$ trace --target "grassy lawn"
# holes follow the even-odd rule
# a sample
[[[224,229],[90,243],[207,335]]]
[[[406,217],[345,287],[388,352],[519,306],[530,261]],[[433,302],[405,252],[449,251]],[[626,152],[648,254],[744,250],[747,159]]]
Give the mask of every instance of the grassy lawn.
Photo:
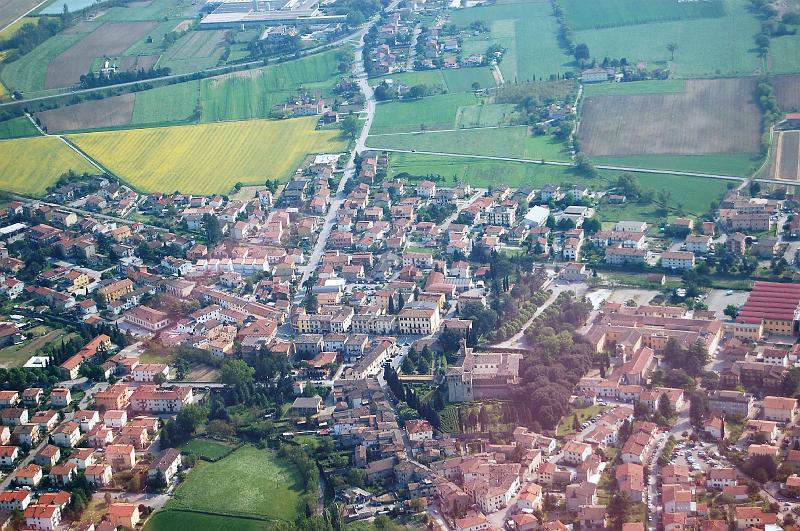
[[[662,21],[687,20],[698,18],[714,18],[724,16],[725,10],[723,2],[719,0],[699,2],[676,2],[672,0],[650,0],[644,3],[633,0],[596,0],[590,3],[583,0],[564,0],[562,5],[569,20],[575,30],[594,28],[614,27]]]
[[[39,326],[23,332],[28,338],[34,333],[37,337],[18,345],[13,345],[0,349],[0,367],[7,368],[22,367],[29,358],[34,355],[46,345],[51,343],[60,342],[62,338],[67,341],[73,336],[62,329],[52,330],[43,326]]]
[[[7,139],[34,136],[38,136],[39,132],[30,121],[28,118],[23,116],[0,122],[0,139]]]
[[[297,472],[289,465],[278,461],[275,453],[268,450],[260,450],[250,446],[245,446],[215,463],[200,461],[184,482],[178,487],[172,500],[167,503],[167,508],[182,508],[236,515],[253,515],[289,521],[294,520],[302,488]]]
[[[558,41],[558,25],[553,15],[549,2],[533,1],[521,1],[521,2],[498,4],[454,11],[452,15],[452,22],[461,27],[466,26],[474,21],[483,21],[489,24],[490,33],[471,37],[464,39],[463,53],[484,53],[491,46],[497,43],[507,49],[500,66],[506,82],[517,82],[546,79],[551,76],[571,70],[574,62],[572,58],[565,54]]]
[[[661,22],[628,26],[624,28],[607,28],[579,30],[574,33],[576,42],[587,44],[593,57],[626,57],[629,63],[646,62],[649,69],[659,66],[669,67],[673,77],[696,77],[726,75],[739,75],[744,76],[756,74],[763,66],[752,37],[760,31],[759,21],[748,11],[749,2],[745,0],[724,0],[726,15],[721,17]],[[666,45],[671,42],[678,44],[673,62]]]
[[[481,101],[470,93],[461,93],[451,93],[426,97],[418,100],[406,101],[397,101],[382,103],[377,106],[375,118],[369,133],[376,134],[399,133],[427,130],[455,129],[457,111],[460,107],[474,105]]]
[[[594,405],[583,408],[574,409],[573,413],[561,419],[561,421],[557,427],[557,436],[561,437],[575,433],[572,427],[572,423],[574,415],[577,414],[579,422],[582,423],[598,414],[602,413],[609,409],[607,406],[599,405]]]
[[[144,526],[144,531],[226,531],[234,529],[238,531],[265,531],[273,527],[272,523],[267,521],[227,516],[215,515],[173,510],[162,510],[153,515]]]
[[[685,89],[685,81],[676,79],[668,80],[652,80],[632,82],[616,83],[601,83],[584,85],[583,96],[602,96],[621,95],[644,94],[675,93],[682,93]]]
[[[471,91],[473,83],[477,82],[481,88],[488,88],[496,85],[490,67],[479,67],[477,68],[468,68],[441,70],[442,69],[422,71],[404,72],[373,78],[369,83],[374,86],[386,79],[390,79],[397,83],[402,83],[408,86],[423,85],[453,92]]]
[[[564,144],[549,136],[530,136],[525,125],[495,129],[468,129],[441,132],[431,131],[415,134],[371,136],[367,139],[367,146],[374,148],[412,150],[470,155],[493,156],[537,160],[567,161],[569,157],[564,148]]]
[[[707,155],[649,155],[616,157],[610,156],[600,156],[591,158],[595,164],[604,165],[624,166],[642,168],[694,172],[747,177],[762,163],[763,159],[759,154],[709,154]]]
[[[206,439],[192,439],[180,446],[180,451],[194,454],[199,457],[202,457],[212,461],[219,460],[230,452],[231,446],[223,443]]]

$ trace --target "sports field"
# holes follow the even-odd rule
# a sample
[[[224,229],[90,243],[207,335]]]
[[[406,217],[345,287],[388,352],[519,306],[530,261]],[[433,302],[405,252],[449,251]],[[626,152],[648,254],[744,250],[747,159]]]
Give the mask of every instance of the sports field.
[[[629,64],[645,62],[649,68],[669,67],[673,77],[692,77],[728,75],[754,76],[763,66],[752,38],[760,31],[760,23],[748,10],[749,2],[745,0],[723,0],[725,5],[725,15],[720,17],[694,19],[633,25],[620,28],[587,29],[575,32],[575,42],[587,43],[592,57],[626,58]],[[673,62],[666,46],[675,42],[678,46]]]
[[[166,508],[178,508],[191,509],[226,515],[253,515],[282,520],[294,520],[299,499],[303,492],[299,478],[293,467],[279,461],[273,451],[244,446],[226,457],[214,463],[199,461],[196,467],[176,490],[173,498],[167,503]]]
[[[526,126],[509,127],[484,129],[467,129],[452,131],[372,136],[367,138],[367,145],[372,148],[410,150],[439,153],[447,153],[517,158],[533,160],[569,161],[564,144],[548,136],[532,136],[528,134]]]
[[[272,522],[256,519],[235,517],[166,509],[155,513],[146,523],[143,531],[227,531],[231,530],[244,531],[267,531],[273,527]]]
[[[316,116],[282,121],[257,120],[78,134],[68,136],[79,147],[121,178],[140,190],[168,192],[179,190],[184,193],[207,194],[224,193],[230,190],[235,183],[260,184],[269,178],[286,179],[295,170],[305,155],[313,153],[338,153],[347,146],[337,130],[315,130]]]
[[[386,102],[377,105],[375,117],[370,130],[370,134],[380,134],[409,132],[425,130],[429,131],[436,130],[455,129],[458,111],[462,107],[476,105],[482,100],[472,94],[461,92],[426,97],[419,100]]]
[[[477,82],[481,88],[490,88],[495,86],[495,81],[490,67],[479,67],[475,68],[467,68],[440,70],[429,70],[397,73],[370,79],[370,85],[377,86],[381,81],[389,79],[397,83],[402,83],[408,86],[423,85],[434,87],[451,92],[473,91],[472,84]]]
[[[508,3],[457,10],[452,15],[452,22],[461,28],[475,21],[485,21],[491,29],[489,34],[464,39],[462,54],[485,53],[488,47],[494,44],[500,44],[507,50],[500,67],[506,82],[518,82],[547,79],[552,75],[561,74],[571,70],[574,62],[573,58],[565,53],[558,41],[558,25],[548,0],[531,0],[512,3]]]
[[[55,183],[59,176],[71,169],[77,173],[90,172],[96,169],[58,138],[52,137],[34,137],[0,141],[0,189],[26,195],[37,196],[43,195],[47,187]]]
[[[675,0],[649,0],[645,2],[640,2],[636,0],[561,0],[560,2],[574,30],[581,30],[593,28],[604,28],[656,22],[686,20],[701,18],[713,18],[725,16],[725,6],[722,0],[711,0],[679,2]]]
[[[583,104],[579,132],[583,150],[592,156],[611,155],[624,156],[653,155],[690,155],[732,153],[757,153],[760,147],[760,110],[753,100],[756,78],[689,80],[684,93],[644,94],[621,96],[599,96],[586,98]]]

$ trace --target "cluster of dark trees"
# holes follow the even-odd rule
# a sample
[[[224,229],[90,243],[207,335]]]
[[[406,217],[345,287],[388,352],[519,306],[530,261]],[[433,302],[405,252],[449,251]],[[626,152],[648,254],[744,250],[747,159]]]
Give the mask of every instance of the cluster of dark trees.
[[[350,26],[356,26],[361,24],[378,12],[385,6],[389,4],[388,0],[341,0],[335,3],[334,14],[343,14],[347,16],[347,24]]]
[[[520,365],[521,385],[514,389],[512,399],[519,422],[536,430],[555,428],[561,417],[569,413],[569,398],[575,385],[593,366],[594,353],[590,345],[574,340],[572,332],[583,324],[588,317],[591,307],[587,301],[576,299],[570,292],[565,292],[550,306],[546,309],[526,331],[531,354],[525,356]]]
[[[664,360],[668,362],[671,367],[682,369],[690,376],[699,376],[703,371],[705,366],[708,362],[708,351],[702,340],[699,339],[689,347],[682,347],[674,337],[670,337],[665,346],[663,353]]]
[[[797,33],[797,29],[789,29],[787,24],[800,24],[800,16],[796,13],[787,13],[782,18],[773,3],[767,0],[751,0],[751,6],[761,20],[761,31],[755,36],[755,41],[758,48],[760,57],[766,57],[769,52],[771,38],[787,35],[793,35]]]
[[[418,398],[413,388],[405,386],[399,379],[397,372],[391,366],[387,366],[384,370],[384,377],[391,391],[400,402],[405,402],[408,406],[416,411],[419,417],[426,419],[434,428],[439,429],[441,422],[438,411],[441,411],[445,406],[440,390],[435,391],[430,399],[423,401]]]
[[[84,89],[100,87],[124,83],[140,81],[170,75],[171,71],[169,67],[159,67],[161,68],[140,69],[137,71],[117,71],[106,74],[99,74],[94,72],[90,72],[80,77],[80,87]]]
[[[774,93],[772,82],[769,78],[763,78],[757,83],[756,94],[756,100],[762,112],[762,132],[761,147],[762,153],[767,153],[769,149],[770,139],[769,133],[771,126],[779,121],[783,116],[776,97]]]
[[[7,50],[11,50],[4,59],[4,62],[9,63],[28,53],[38,45],[67,27],[72,23],[73,17],[70,13],[66,11],[57,17],[39,17],[37,23],[26,23],[21,27],[11,36],[5,39],[0,39],[0,51]]]

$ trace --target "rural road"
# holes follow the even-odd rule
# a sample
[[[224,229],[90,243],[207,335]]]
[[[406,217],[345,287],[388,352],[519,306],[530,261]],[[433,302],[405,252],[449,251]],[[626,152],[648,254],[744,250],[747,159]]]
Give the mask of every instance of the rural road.
[[[366,118],[361,131],[355,142],[355,146],[344,169],[343,175],[325,218],[323,226],[315,243],[307,264],[303,267],[299,285],[303,286],[307,279],[317,268],[323,255],[326,244],[335,222],[337,213],[346,197],[344,190],[347,182],[355,173],[355,156],[365,149],[365,144],[374,118],[376,103],[373,90],[369,85],[363,59],[364,37],[368,30],[378,21],[378,17],[373,17],[362,29],[359,33],[359,41],[355,51],[355,59],[353,64],[352,73],[360,89],[365,96],[366,105],[365,110]],[[387,7],[387,11],[393,10],[400,1],[395,0]],[[295,299],[302,298],[304,293],[301,289]]]

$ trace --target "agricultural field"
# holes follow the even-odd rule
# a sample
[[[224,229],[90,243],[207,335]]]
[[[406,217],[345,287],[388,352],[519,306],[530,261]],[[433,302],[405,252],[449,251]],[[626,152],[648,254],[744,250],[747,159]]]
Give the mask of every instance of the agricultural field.
[[[173,74],[179,74],[197,71],[216,66],[223,51],[221,44],[225,35],[223,30],[215,31],[195,31],[189,32],[168,48],[159,62],[159,66],[170,68]]]
[[[771,39],[771,44],[768,59],[769,69],[772,74],[788,74],[800,72],[800,34],[782,36]]]
[[[411,132],[425,130],[439,130],[454,129],[456,125],[456,119],[460,108],[478,104],[482,100],[471,94],[461,92],[426,97],[419,100],[407,101],[395,101],[377,104],[375,117],[369,132],[376,135],[382,134]]]
[[[4,27],[0,23],[0,38],[8,38],[12,36],[24,25],[30,23],[36,24],[40,17],[26,16]],[[0,7],[0,12],[2,12],[2,7]],[[0,0],[0,4],[2,4],[2,0]]]
[[[406,72],[402,72],[370,79],[370,84],[375,87],[387,78],[397,83],[402,83],[408,86],[423,85],[453,92],[473,91],[472,84],[477,82],[481,88],[490,88],[495,86],[495,81],[490,67],[479,67],[475,68],[444,69]]]
[[[0,122],[0,139],[9,139],[26,137],[39,135],[38,131],[27,117],[19,117]]]
[[[586,97],[593,96],[608,96],[621,95],[644,94],[679,93],[685,92],[685,81],[677,79],[670,79],[668,80],[652,80],[618,83],[608,83],[588,84],[584,85],[583,95]]]
[[[760,133],[760,111],[753,99],[755,78],[745,79],[687,80],[685,93],[589,97],[583,103],[579,133],[583,150],[590,155],[636,156],[645,154],[688,155],[734,153],[754,153],[759,151]]]
[[[412,151],[505,157],[533,160],[568,161],[569,157],[564,144],[548,136],[529,136],[527,126],[486,129],[467,129],[441,132],[431,131],[421,133],[372,136],[368,137],[367,144],[370,148],[385,149],[395,149]]]
[[[297,472],[290,465],[279,461],[274,451],[257,449],[251,446],[245,446],[213,464],[201,460],[176,490],[173,497],[166,505],[166,509],[191,509],[226,515],[250,515],[289,521],[294,520],[299,499],[303,491]],[[229,480],[236,477],[235,483]]]
[[[237,120],[253,118],[267,118],[274,105],[284,102],[288,96],[301,87],[310,90],[319,90],[324,97],[334,85],[339,75],[336,54],[347,49],[341,48],[293,61],[285,62],[259,69],[247,70],[201,80],[201,89],[202,121]]]
[[[40,14],[51,15],[57,15],[62,13],[65,4],[70,12],[75,12],[87,8],[94,4],[98,0],[67,0],[63,1],[59,0],[55,0],[43,9],[39,11]]]
[[[782,76],[776,76],[772,78],[774,92],[780,107],[784,112],[796,111],[800,110],[800,75],[784,75]]]
[[[77,173],[90,172],[96,169],[59,139],[54,137],[33,137],[13,140],[0,140],[0,189],[16,193],[33,196],[42,196],[47,187],[55,183],[61,175],[71,169]]]
[[[724,16],[632,25],[621,29],[613,27],[575,31],[575,42],[587,43],[592,57],[626,58],[629,63],[646,62],[649,68],[669,67],[672,76],[683,78],[726,75],[748,76],[763,72],[763,62],[758,56],[752,37],[760,31],[759,21],[750,13],[748,0],[723,0],[725,11]],[[668,43],[678,44],[673,61],[666,47]]]
[[[233,529],[240,531],[266,531],[273,528],[273,524],[268,521],[256,519],[235,517],[166,509],[155,513],[147,522],[143,529],[145,531],[225,531]]]
[[[269,178],[287,179],[308,153],[336,153],[345,149],[346,143],[341,137],[338,130],[315,130],[316,116],[282,121],[255,120],[243,122],[231,122],[77,134],[68,136],[77,146],[121,178],[140,190],[170,192],[178,190],[184,193],[203,194],[225,193],[238,182],[245,184],[260,184]]]
[[[775,141],[775,157],[770,178],[779,179],[784,179],[794,181],[800,181],[800,131],[785,131],[779,133]]]
[[[592,159],[595,164],[603,165],[692,172],[743,177],[750,176],[764,160],[760,154],[753,154],[720,154],[698,155],[647,155],[620,157],[599,156]]]
[[[699,18],[717,18],[725,16],[725,5],[723,1],[719,0],[677,2],[673,0],[650,0],[644,3],[633,0],[561,0],[561,4],[567,17],[571,24],[573,29],[577,31],[586,29],[615,27],[656,22],[691,20]]]
[[[475,21],[484,21],[489,25],[490,33],[464,38],[463,53],[484,53],[491,45],[500,44],[507,50],[499,67],[506,82],[517,82],[546,79],[573,69],[574,60],[561,47],[558,40],[558,25],[548,0],[531,0],[505,4],[499,4],[459,10],[452,13],[452,22],[461,28]]]
[[[106,56],[114,57],[122,53],[157,25],[153,20],[143,22],[109,23],[104,24],[81,39],[72,46],[55,57],[48,63],[44,85],[44,89],[66,87],[79,82],[80,76],[87,73],[91,68],[94,58]]]
[[[83,34],[61,32],[39,45],[26,55],[11,63],[3,64],[0,73],[0,81],[10,90],[17,90],[24,93],[44,90],[47,66],[54,58],[67,50],[83,38]]]
[[[49,133],[61,132],[71,130],[85,130],[126,125],[130,123],[134,107],[135,94],[131,93],[107,98],[100,100],[90,100],[74,105],[49,110],[38,113],[36,116]]]
[[[131,125],[150,125],[180,122],[186,122],[196,119],[195,110],[199,104],[200,90],[200,81],[190,81],[172,85],[168,85],[136,93],[135,101],[131,121]]]
[[[516,106],[509,104],[493,104],[489,105],[479,104],[459,108],[456,115],[456,128],[494,127],[508,125],[522,119],[520,115],[516,110]]]

